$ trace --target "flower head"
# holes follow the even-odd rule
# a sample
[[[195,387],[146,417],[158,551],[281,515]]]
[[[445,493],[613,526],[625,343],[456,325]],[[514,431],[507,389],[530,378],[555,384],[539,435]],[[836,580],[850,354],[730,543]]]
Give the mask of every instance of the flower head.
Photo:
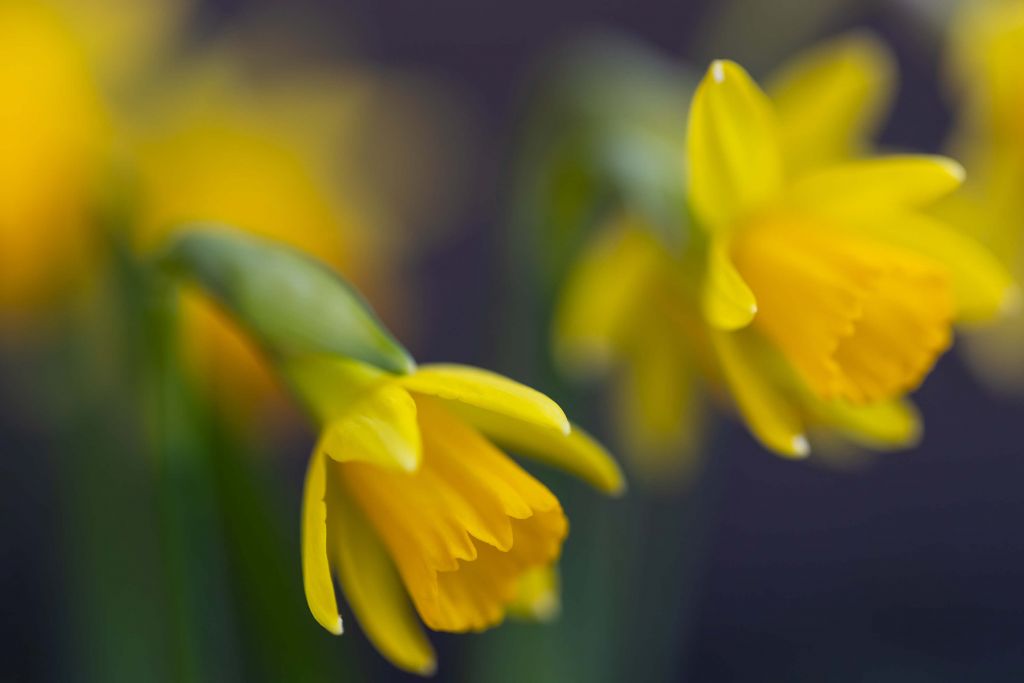
[[[960,165],[944,157],[908,155],[850,158],[863,147],[863,133],[877,113],[879,97],[867,98],[875,86],[864,66],[879,62],[872,43],[853,37],[816,56],[825,63],[793,66],[779,81],[776,105],[737,63],[714,61],[693,96],[686,140],[689,203],[696,228],[679,248],[664,245],[636,219],[616,220],[601,246],[592,250],[570,280],[557,327],[563,358],[589,340],[591,348],[628,359],[635,376],[644,362],[661,363],[663,371],[703,379],[697,384],[712,394],[726,390],[758,440],[779,454],[799,457],[809,454],[808,428],[822,426],[874,447],[907,445],[918,435],[916,415],[903,399],[920,384],[951,340],[954,320],[990,318],[999,312],[1012,289],[1004,273],[984,250],[923,212],[964,180]],[[591,316],[580,303],[594,274],[614,268],[618,274],[610,309]],[[664,405],[685,409],[693,391],[661,390]],[[652,315],[660,324],[644,324]]]
[[[0,41],[6,51],[0,67],[0,211],[0,317],[21,317],[69,292],[93,262],[96,232],[89,223],[95,188],[109,138],[109,115],[96,71],[72,22],[52,5],[30,0],[16,0],[0,4]]]
[[[556,562],[569,525],[554,494],[507,456],[491,440],[564,467],[611,494],[622,489],[617,468],[600,447],[568,422],[557,405],[541,394],[495,374],[465,366],[425,365],[407,375],[391,375],[361,363],[320,357],[299,359],[287,365],[286,374],[317,415],[322,431],[310,463],[305,496],[303,558],[307,595],[314,617],[329,630],[339,630],[340,620],[329,576],[338,574],[342,591],[371,641],[402,668],[423,672],[433,667],[433,656],[413,614],[434,630],[459,632],[483,630],[500,623],[519,595],[522,582]],[[375,563],[364,563],[362,543],[374,544]]]
[[[532,610],[537,617],[549,613],[558,600],[538,582],[558,559],[569,526],[557,497],[504,453],[502,447],[561,468],[614,495],[625,487],[617,465],[602,447],[570,423],[559,406],[543,394],[494,373],[461,365],[417,365],[376,321],[355,292],[322,265],[281,246],[235,233],[210,231],[181,235],[168,255],[168,264],[218,300],[271,354],[279,371],[321,431],[307,469],[302,520],[302,559],[306,596],[315,619],[333,633],[343,629],[332,578],[336,576],[347,602],[372,643],[398,667],[424,674],[434,669],[434,655],[419,620],[435,631],[479,631],[498,624],[509,611]]]
[[[121,211],[111,192],[119,135],[126,128],[123,102],[136,99],[143,73],[151,68],[168,48],[188,4],[174,0],[127,3],[116,0],[6,0],[0,4],[0,43],[5,47],[0,72],[0,224],[0,323],[34,323],[41,312],[74,296],[102,260],[102,247],[112,228],[110,215]]]

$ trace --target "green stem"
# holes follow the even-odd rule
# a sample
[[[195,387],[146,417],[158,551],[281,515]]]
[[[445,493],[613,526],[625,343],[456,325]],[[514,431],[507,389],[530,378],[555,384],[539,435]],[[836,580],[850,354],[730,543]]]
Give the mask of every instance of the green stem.
[[[148,273],[147,296],[142,313],[149,339],[145,371],[150,415],[150,441],[153,446],[159,491],[161,530],[172,597],[171,614],[176,646],[176,679],[184,681],[239,680],[237,648],[223,546],[223,523],[218,510],[211,466],[204,443],[198,407],[186,383],[177,353],[173,290],[159,276]]]

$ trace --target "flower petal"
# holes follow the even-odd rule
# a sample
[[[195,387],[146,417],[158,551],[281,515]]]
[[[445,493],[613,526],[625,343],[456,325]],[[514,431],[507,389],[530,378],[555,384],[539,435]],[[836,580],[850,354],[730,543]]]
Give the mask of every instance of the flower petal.
[[[795,405],[774,386],[768,372],[767,364],[754,357],[742,333],[713,332],[711,338],[725,377],[740,412],[754,436],[766,447],[777,453],[788,457],[801,458],[809,455],[809,447],[798,410]]]
[[[751,323],[757,312],[757,304],[754,294],[734,265],[731,257],[729,243],[726,238],[715,238],[709,247],[707,271],[702,292],[702,307],[705,318],[712,327],[723,330],[734,330],[742,328]]]
[[[434,364],[420,367],[418,371],[410,375],[401,377],[398,381],[410,391],[433,396],[459,404],[464,404],[543,427],[555,429],[567,435],[570,430],[569,422],[561,408],[551,399],[537,391],[498,374],[469,366],[449,364]]]
[[[687,137],[687,149],[689,188],[692,207],[698,219],[712,233],[724,229],[739,216],[769,199],[778,192],[782,181],[781,153],[775,117],[770,101],[743,68],[731,61],[719,60],[712,63],[695,94],[691,106]]]
[[[435,654],[417,617],[402,581],[385,547],[351,500],[332,486],[329,513],[331,551],[340,585],[347,602],[369,640],[392,664],[406,671],[429,676],[436,668]]]
[[[950,277],[954,295],[958,322],[974,323],[988,321],[1013,310],[1019,300],[1020,292],[1011,275],[993,254],[975,240],[938,220],[924,214],[909,212],[900,212],[871,217],[858,223],[857,230],[893,244],[911,249],[927,256],[946,267]]]
[[[621,379],[615,395],[615,411],[633,472],[650,486],[664,488],[676,487],[691,474],[698,461],[698,443],[702,435],[703,412],[699,388],[701,381],[695,347],[697,343],[682,326],[667,326],[661,311],[652,311],[640,321],[636,341],[625,349],[626,358],[620,373]]]
[[[530,569],[518,580],[518,591],[514,600],[508,607],[509,614],[520,619],[539,622],[549,622],[557,618],[561,610],[561,600],[559,575],[557,566],[553,564]]]
[[[568,276],[555,316],[554,332],[556,355],[562,366],[582,373],[605,369],[621,339],[622,332],[633,315],[660,255],[655,239],[648,231],[621,221],[595,240],[582,255]]]
[[[893,57],[881,41],[869,33],[857,32],[824,42],[789,61],[781,72],[774,77],[767,90],[775,106],[787,170],[796,174],[851,158],[864,150],[869,138],[875,131],[893,96],[895,73]]]
[[[375,389],[367,396],[359,401],[342,417],[329,422],[322,433],[318,449],[334,460],[340,462],[362,461],[385,467],[416,471],[423,456],[415,402],[406,390],[395,383],[386,383]]]
[[[794,183],[790,191],[790,199],[798,205],[858,213],[886,207],[923,207],[952,192],[963,182],[965,175],[963,166],[948,157],[924,155],[892,155],[837,164],[803,176]]]
[[[894,400],[858,405],[843,401],[819,401],[812,398],[808,409],[828,427],[839,430],[849,439],[873,450],[897,449],[913,447],[919,441],[922,429],[920,417],[913,404],[905,400]]]
[[[455,407],[454,411],[491,440],[503,448],[563,470],[582,479],[604,493],[612,495],[620,495],[625,492],[626,483],[621,470],[614,458],[601,445],[578,426],[572,425],[569,435],[557,430],[492,412]]]
[[[342,620],[339,614],[329,566],[327,547],[326,471],[326,457],[317,449],[309,461],[304,488],[301,533],[303,581],[307,602],[316,621],[333,634],[340,635],[343,630]]]

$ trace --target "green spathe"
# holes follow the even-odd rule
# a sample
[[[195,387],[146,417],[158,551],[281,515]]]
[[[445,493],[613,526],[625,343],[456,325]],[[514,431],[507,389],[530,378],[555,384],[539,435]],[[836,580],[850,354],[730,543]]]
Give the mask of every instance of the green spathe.
[[[162,262],[171,272],[196,283],[250,330],[270,352],[282,356],[329,354],[358,360],[391,372],[403,374],[414,370],[415,363],[409,354],[388,332],[359,293],[340,276],[322,263],[288,246],[215,224],[198,223],[183,226],[174,233]]]

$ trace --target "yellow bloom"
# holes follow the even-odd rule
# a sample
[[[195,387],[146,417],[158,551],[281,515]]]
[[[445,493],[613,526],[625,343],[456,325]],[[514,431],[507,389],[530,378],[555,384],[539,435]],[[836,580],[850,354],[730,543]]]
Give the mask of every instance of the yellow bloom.
[[[495,446],[491,441],[570,471],[610,494],[620,492],[624,484],[615,463],[599,445],[569,423],[560,408],[544,395],[498,375],[466,366],[442,365],[423,366],[405,375],[393,375],[354,361],[318,356],[287,361],[285,373],[323,427],[307,472],[303,518],[303,563],[306,592],[313,617],[333,634],[343,629],[331,577],[335,574],[348,603],[372,643],[398,667],[424,674],[435,669],[434,653],[415,615],[434,631],[478,631],[497,625],[512,608],[542,616],[558,607],[552,596],[551,565],[557,560],[567,529],[566,517],[554,495]]]
[[[0,4],[0,45],[4,46],[4,57],[0,62],[0,269],[0,320],[19,318],[69,292],[88,269],[94,257],[96,232],[89,224],[94,192],[108,141],[109,117],[97,78],[74,26],[52,6],[29,0],[7,0]]]
[[[854,159],[883,98],[868,95],[884,81],[871,74],[881,58],[872,43],[858,37],[834,44],[787,71],[778,81],[776,105],[736,63],[715,61],[693,96],[687,133],[688,197],[697,226],[681,248],[667,249],[633,220],[616,221],[602,244],[591,251],[571,279],[558,321],[560,356],[572,356],[588,341],[592,355],[624,358],[634,376],[645,372],[650,395],[663,397],[658,424],[688,424],[693,391],[728,392],[756,438],[778,454],[797,457],[809,454],[808,427],[821,426],[877,448],[907,445],[918,435],[916,415],[903,399],[924,379],[938,356],[950,345],[953,320],[990,318],[1000,310],[1011,288],[1005,274],[985,251],[921,211],[960,184],[963,170],[948,158],[909,155]],[[677,390],[665,376],[678,376],[697,389]],[[601,277],[616,281],[586,292]]]
[[[281,240],[342,269],[352,269],[358,279],[357,255],[374,260],[360,242],[361,221],[345,207],[328,170],[328,157],[334,150],[306,146],[297,122],[267,112],[277,105],[270,96],[244,93],[233,77],[217,72],[195,78],[180,86],[167,85],[172,93],[149,105],[150,112],[143,112],[132,146],[139,193],[136,240],[142,249],[152,249],[180,222],[199,219],[224,223],[260,235]],[[257,349],[227,317],[200,296],[185,294],[181,326],[184,348],[196,375],[216,391],[247,397],[241,415],[268,408],[267,403],[278,397],[275,381]]]
[[[350,158],[379,108],[393,99],[394,92],[371,76],[356,72],[316,77],[292,73],[288,84],[264,81],[259,88],[247,86],[232,58],[217,57],[194,72],[167,80],[164,94],[139,112],[132,147],[139,193],[136,241],[144,251],[158,244],[182,222],[200,220],[231,225],[252,234],[284,242],[341,270],[393,315],[394,277],[385,280],[403,258],[403,246],[394,241],[394,197],[383,203]],[[282,397],[262,354],[229,318],[202,297],[185,294],[181,330],[186,357],[198,377],[216,392],[234,397],[230,403],[244,420],[256,412],[272,415]]]
[[[74,293],[99,261],[103,234],[101,210],[109,199],[110,168],[120,116],[117,105],[167,44],[186,3],[167,0],[133,3],[120,0],[4,0],[0,5],[0,42],[5,48],[0,71],[0,281],[0,319],[15,325],[28,322],[35,314]]]
[[[950,24],[953,83],[960,109],[952,147],[964,160],[969,172],[969,180],[961,191],[940,206],[941,215],[988,246],[1019,283],[1024,275],[1024,196],[1020,191],[1024,181],[1024,76],[1024,1],[1007,0],[963,3],[961,11]],[[1024,387],[1024,362],[1020,350],[1024,341],[1024,317],[1018,312],[983,330],[972,330],[966,340],[968,356],[980,373],[996,387],[1019,391]]]

